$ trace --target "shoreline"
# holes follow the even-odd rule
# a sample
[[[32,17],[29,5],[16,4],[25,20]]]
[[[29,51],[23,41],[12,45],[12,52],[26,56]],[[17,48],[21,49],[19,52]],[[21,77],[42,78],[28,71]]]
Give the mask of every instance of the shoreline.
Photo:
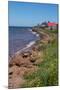
[[[29,47],[30,48],[35,44],[37,40],[35,41],[30,41],[25,47],[15,53],[18,54],[22,52],[24,51],[22,50],[27,50],[28,49],[29,51]],[[32,34],[35,35],[37,36],[35,37],[39,37],[39,34],[36,32],[32,31],[32,29],[28,30],[31,31]]]
[[[38,55],[38,53],[36,47],[35,48],[36,44],[35,46],[37,40],[35,41],[31,41],[29,44],[25,45],[27,46],[22,49],[18,51],[10,58],[9,63],[9,71],[8,69],[9,73],[8,82],[9,84],[8,85],[9,89],[21,87],[20,86],[25,82],[23,76],[26,74],[28,74],[38,70],[38,67],[33,64],[36,60],[36,58]],[[37,34],[35,33],[34,33],[35,35]],[[27,50],[26,52],[24,51]],[[33,31],[32,30],[32,32],[33,32]],[[13,73],[13,74],[12,75],[12,73]],[[11,84],[10,85],[10,83],[11,83]]]
[[[15,52],[13,55],[9,56],[11,58],[18,54],[19,54],[25,51],[30,51],[30,47],[31,49],[33,45],[34,46],[37,40],[41,40],[40,39],[39,34],[36,32],[35,32],[31,29],[28,30],[34,35],[36,35],[36,37],[39,37],[39,39],[35,40],[36,41],[31,41],[23,48]]]
[[[37,44],[34,40],[31,44],[31,41],[27,46],[26,44],[26,48],[25,46],[21,51],[19,51],[13,56],[15,57],[12,57],[9,63],[9,76],[8,81],[9,79],[9,85],[8,83],[9,87],[8,85],[9,89],[15,88],[19,88],[23,86],[22,85],[24,86],[25,82],[27,83],[26,79],[24,79],[24,76],[27,75],[28,77],[31,73],[35,74],[33,73],[37,71],[38,72],[40,68],[39,67],[40,64],[43,64],[40,62],[43,62],[43,57],[44,59],[43,53],[44,49],[45,51],[46,49],[49,54],[48,54],[45,53],[46,56],[47,54],[46,58],[45,59],[49,56],[48,55],[50,55],[51,51],[50,48],[52,49],[54,47],[50,46],[49,45],[49,44],[52,45],[53,45],[53,42],[55,47],[54,39],[55,41],[54,37],[55,38],[54,36],[53,40],[51,35],[50,37],[50,34],[45,33],[44,30],[42,32],[41,29],[39,34],[38,31],[35,31],[35,33],[32,29],[32,32],[34,32],[34,34],[38,33],[40,37],[40,39],[39,39]],[[48,57],[50,58],[49,62],[45,62],[44,60],[43,66],[44,64],[43,68],[45,65],[45,63],[48,63],[48,66],[50,64],[50,60],[51,60],[50,56]],[[31,47],[30,51],[31,49],[31,51],[24,52],[24,50],[30,48]],[[48,68],[46,67],[44,71],[45,74],[45,70]],[[56,54],[53,52],[52,50],[53,54]],[[47,45],[48,45],[49,46],[48,48]],[[48,51],[49,49],[50,51],[50,52]],[[50,75],[48,74],[47,74],[48,76]],[[28,86],[30,84],[29,82]],[[35,47],[34,45],[35,43]],[[23,53],[20,53],[21,52]]]
[[[24,51],[28,51],[29,49],[30,48],[34,45],[36,41],[32,41],[26,45],[27,46],[23,48],[15,53],[15,55],[18,54],[22,53]]]

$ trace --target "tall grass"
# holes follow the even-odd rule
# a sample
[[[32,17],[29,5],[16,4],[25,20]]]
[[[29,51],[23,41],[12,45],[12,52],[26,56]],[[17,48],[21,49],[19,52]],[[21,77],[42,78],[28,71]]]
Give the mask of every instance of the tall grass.
[[[23,78],[25,78],[26,82],[23,86],[24,87],[35,87],[48,86],[54,86],[58,85],[58,47],[57,49],[58,45],[57,38],[55,34],[55,39],[53,41],[46,45],[46,46],[43,53],[44,53],[43,56],[43,61],[40,63],[36,65],[39,67],[38,71],[35,72],[30,74],[31,75],[27,75]]]

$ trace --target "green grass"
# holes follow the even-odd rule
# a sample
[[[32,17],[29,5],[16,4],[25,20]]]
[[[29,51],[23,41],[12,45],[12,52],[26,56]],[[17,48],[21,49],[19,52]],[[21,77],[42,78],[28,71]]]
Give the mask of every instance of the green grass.
[[[43,56],[43,61],[40,63],[36,65],[39,67],[39,70],[35,72],[30,74],[31,75],[27,75],[23,78],[25,78],[26,82],[22,87],[36,87],[49,86],[54,86],[58,85],[58,47],[57,49],[58,45],[57,42],[57,38],[55,34],[55,39],[51,42],[45,46],[45,48],[43,52],[44,53]],[[38,44],[40,44],[39,41]],[[50,33],[52,33],[51,31]]]

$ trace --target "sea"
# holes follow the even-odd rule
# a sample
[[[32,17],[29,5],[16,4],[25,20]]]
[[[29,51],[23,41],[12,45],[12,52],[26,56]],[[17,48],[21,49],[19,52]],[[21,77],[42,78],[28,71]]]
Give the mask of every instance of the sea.
[[[11,56],[15,54],[16,52],[21,51],[30,47],[35,43],[35,41],[39,39],[39,35],[35,32],[32,32],[32,27],[19,27],[13,26],[9,26],[9,56]]]

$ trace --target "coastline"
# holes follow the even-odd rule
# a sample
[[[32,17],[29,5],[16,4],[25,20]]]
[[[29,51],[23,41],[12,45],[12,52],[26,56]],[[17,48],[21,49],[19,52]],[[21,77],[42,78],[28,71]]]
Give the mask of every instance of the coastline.
[[[56,43],[56,34],[54,33],[52,33],[48,31],[46,30],[47,32],[44,32],[44,30],[41,30],[39,29],[40,32],[36,31],[34,33],[33,29],[32,31],[36,36],[36,32],[37,34],[38,32],[40,39],[35,42],[34,40],[32,43],[30,43],[24,48],[20,51],[17,52],[14,56],[15,57],[12,57],[10,62],[9,63],[9,86],[7,87],[11,88],[9,89],[14,88],[27,87],[30,83],[32,81],[29,81],[29,84],[24,77],[25,75],[30,78],[30,76],[28,75],[32,74],[35,78],[32,80],[35,81],[31,83],[33,84],[34,83],[37,81],[37,85],[38,84],[40,76],[40,72],[41,74],[43,69],[43,73],[45,74],[45,71],[47,76],[48,75],[49,77],[53,72],[57,73],[58,72],[54,71],[55,65],[55,63],[57,67],[57,65],[56,60],[58,60],[54,58],[57,56],[54,56],[56,51],[54,51],[57,46],[55,45]],[[35,74],[37,75],[39,74],[38,78],[36,81],[36,77],[34,76]],[[31,49],[26,51],[23,50],[28,49],[31,47]],[[53,61],[52,59],[50,55],[50,53],[53,57]],[[47,63],[48,66],[47,66],[45,66],[46,64]],[[50,74],[49,71],[50,69],[51,72]],[[48,32],[50,33],[48,35],[47,31]],[[53,64],[53,67],[50,66]],[[49,70],[48,70],[47,69],[47,67],[49,68]],[[50,78],[52,77],[48,78],[48,81]],[[44,76],[41,77],[45,78]],[[28,84],[27,85],[27,86],[24,85]],[[46,56],[45,58],[43,57]],[[49,58],[50,60],[47,59]],[[53,46],[54,44],[54,48]],[[46,71],[47,70],[48,71],[47,72]],[[54,82],[53,80],[52,82]],[[11,86],[10,84],[11,82]],[[46,59],[46,62],[45,61]],[[41,65],[43,66],[40,66]],[[48,82],[47,83],[48,85]]]
[[[30,41],[25,47],[20,50],[18,50],[18,51],[14,53],[15,54],[10,57],[10,58],[14,57],[16,55],[21,53],[25,51],[30,51],[31,48],[32,50],[32,46],[34,46],[37,40],[33,40],[35,41]],[[36,32],[32,31],[32,29],[29,29],[30,32],[37,37],[38,37],[38,40],[40,40],[39,34]]]
[[[27,46],[22,49],[16,52],[15,54],[18,54],[24,51],[29,50],[29,48],[31,48],[35,43],[35,41],[31,41],[30,43],[26,45]]]
[[[36,45],[36,41],[30,42],[29,44],[27,44],[27,46],[23,48],[23,49],[18,51],[10,58],[10,61],[9,61],[9,79],[8,80],[9,80],[9,83],[11,83],[12,84],[12,86],[10,84],[8,84],[9,86],[8,86],[9,88],[18,88],[18,87],[21,87],[22,85],[25,81],[24,80],[23,77],[21,77],[21,74],[23,76],[25,75],[25,72],[26,74],[29,74],[34,72],[38,70],[38,67],[33,64],[33,63],[35,63],[35,62],[37,63],[39,63],[40,61],[37,60],[37,62],[36,62],[36,60],[37,58],[42,56],[42,53],[37,50],[36,46],[38,46],[38,45]],[[40,41],[40,34],[37,33],[36,31],[35,32],[33,30],[31,32],[35,35],[39,36],[39,40],[37,40],[37,41]],[[11,82],[10,82],[10,73],[13,71],[14,72],[14,74],[13,74],[13,78],[12,78],[13,80],[11,80]],[[17,77],[14,77],[15,76],[15,73],[17,75],[17,73],[19,73],[19,77],[17,76]],[[16,83],[17,85],[15,85],[15,79],[16,79]],[[17,80],[21,78],[22,79],[22,81],[21,80]],[[41,40],[43,40],[43,38],[41,38]],[[41,35],[44,36],[44,34]],[[29,48],[31,49],[29,50]],[[24,51],[27,50],[27,51]],[[18,69],[21,69],[21,70]],[[25,61],[25,60],[27,60]],[[23,70],[21,71],[21,70]],[[22,72],[23,71],[23,73]],[[11,69],[11,70],[10,70]],[[14,86],[13,86],[14,85]],[[13,86],[13,87],[12,86]]]
[[[35,44],[37,40],[35,41],[31,41],[22,49],[16,52],[15,54],[18,54],[24,51],[25,49],[25,51],[28,50],[26,51],[30,50],[31,47],[35,45],[33,44]],[[39,37],[39,34],[37,32],[33,32],[32,29],[28,30],[34,35],[36,35],[36,37]],[[40,40],[39,38],[38,40]]]

